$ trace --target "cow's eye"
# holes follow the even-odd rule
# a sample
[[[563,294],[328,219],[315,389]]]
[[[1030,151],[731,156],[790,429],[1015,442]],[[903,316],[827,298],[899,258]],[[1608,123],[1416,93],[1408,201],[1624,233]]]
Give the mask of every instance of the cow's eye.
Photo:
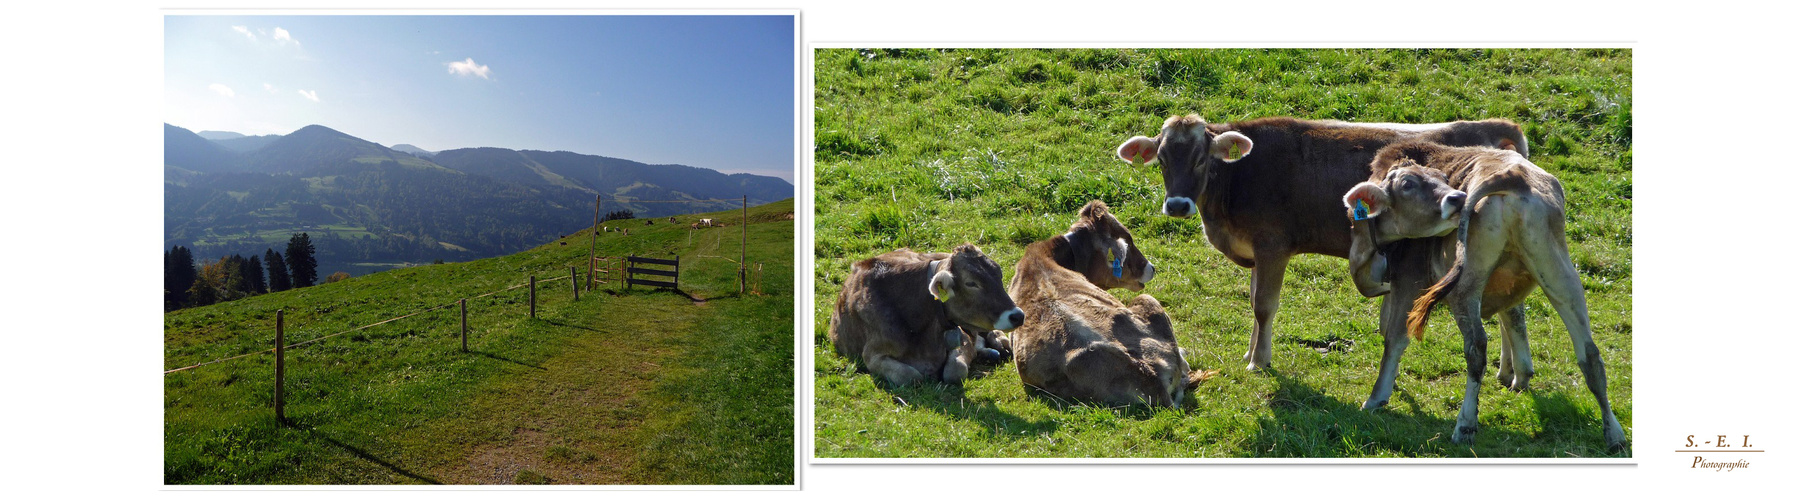
[[[1415,189],[1415,181],[1411,178],[1405,178],[1402,183],[1402,189]]]
[[[976,282],[969,282],[967,286],[970,288],[974,289],[978,289],[983,288]]]

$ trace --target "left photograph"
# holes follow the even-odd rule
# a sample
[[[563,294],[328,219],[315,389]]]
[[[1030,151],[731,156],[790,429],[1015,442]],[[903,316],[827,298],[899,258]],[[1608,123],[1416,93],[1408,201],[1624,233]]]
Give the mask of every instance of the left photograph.
[[[763,15],[445,16],[164,16],[163,219],[164,230],[163,479],[171,485],[795,485],[794,314],[797,14],[772,10]]]

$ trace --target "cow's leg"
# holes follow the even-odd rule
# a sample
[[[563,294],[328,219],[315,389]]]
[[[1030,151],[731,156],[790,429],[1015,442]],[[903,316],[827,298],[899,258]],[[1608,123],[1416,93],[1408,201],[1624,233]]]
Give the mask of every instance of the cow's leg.
[[[868,371],[884,379],[891,384],[901,386],[920,382],[925,380],[924,375],[913,367],[894,358],[883,352],[875,351],[870,346],[864,357]]]
[[[1465,393],[1452,438],[1453,443],[1470,444],[1478,431],[1478,405],[1480,388],[1487,365],[1487,334],[1480,318],[1483,280],[1465,276],[1448,298],[1452,314],[1463,336],[1464,352],[1467,368]],[[1473,293],[1458,293],[1471,289]]]
[[[1498,216],[1487,216],[1472,220],[1469,226],[1469,237],[1461,254],[1459,281],[1446,297],[1454,319],[1463,337],[1467,374],[1465,393],[1452,439],[1453,443],[1468,444],[1474,441],[1478,428],[1478,409],[1479,393],[1487,365],[1487,335],[1482,322],[1482,299],[1489,276],[1502,254],[1507,239],[1502,218]],[[1500,198],[1486,198],[1479,211],[1488,214],[1501,214],[1504,204]]]
[[[1379,328],[1384,337],[1383,355],[1380,361],[1378,377],[1370,394],[1361,409],[1370,410],[1381,408],[1387,404],[1394,391],[1396,377],[1400,370],[1400,360],[1410,343],[1405,321],[1408,312],[1421,293],[1422,286],[1404,283],[1394,285],[1389,293],[1384,296],[1379,319]]]
[[[1262,251],[1255,247],[1256,262],[1251,272],[1251,298],[1255,322],[1247,353],[1244,357],[1248,364],[1248,370],[1258,370],[1271,367],[1273,323],[1277,312],[1283,277],[1290,257],[1281,250],[1273,251]]]
[[[973,352],[968,345],[970,339],[956,327],[942,332],[949,348],[942,372],[942,382],[950,384],[960,384],[966,377]]]
[[[1526,329],[1524,304],[1520,304],[1501,312],[1498,317],[1502,333],[1502,351],[1498,379],[1504,386],[1518,392],[1526,389],[1534,372]]]
[[[1522,248],[1528,265],[1539,279],[1539,283],[1569,332],[1576,357],[1587,384],[1598,403],[1602,414],[1604,436],[1610,453],[1618,452],[1627,445],[1625,432],[1612,410],[1607,394],[1605,369],[1598,347],[1593,341],[1593,333],[1589,318],[1585,294],[1560,230],[1556,238],[1548,237],[1533,238]]]

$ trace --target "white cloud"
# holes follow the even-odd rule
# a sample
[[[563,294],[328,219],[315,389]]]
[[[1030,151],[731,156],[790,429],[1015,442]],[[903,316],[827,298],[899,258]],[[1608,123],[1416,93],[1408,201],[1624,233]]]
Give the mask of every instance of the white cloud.
[[[300,95],[315,102],[321,102],[317,96],[316,91],[298,90],[297,91]]]
[[[301,45],[296,39],[292,38],[289,32],[277,26],[274,30],[273,39],[277,42],[284,44],[290,42],[296,45]]]
[[[230,88],[222,84],[215,84],[210,85],[208,88],[213,91],[225,97],[235,97],[235,92]]]
[[[449,73],[456,74],[462,76],[478,76],[484,79],[490,79],[490,70],[489,66],[476,64],[470,57],[464,61],[447,63]]]
[[[275,93],[279,90],[276,87],[268,83],[264,83],[263,88],[270,93]]]
[[[256,35],[249,30],[246,26],[231,26],[232,30],[249,38],[252,42],[257,40]]]

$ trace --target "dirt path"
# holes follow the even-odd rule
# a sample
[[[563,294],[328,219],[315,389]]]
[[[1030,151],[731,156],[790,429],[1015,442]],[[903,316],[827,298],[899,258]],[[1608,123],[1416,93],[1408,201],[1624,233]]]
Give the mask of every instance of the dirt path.
[[[674,307],[662,304],[626,304],[635,298],[609,297],[600,311],[569,311],[570,318],[544,321],[535,327],[558,330],[552,336],[565,338],[561,352],[539,363],[505,359],[503,353],[493,353],[494,362],[511,363],[515,375],[485,386],[455,417],[427,432],[464,433],[461,457],[430,468],[428,474],[450,484],[632,484],[644,481],[634,469],[634,458],[645,441],[641,428],[655,416],[656,402],[647,397],[666,360],[679,354],[663,340],[684,326],[661,324],[653,330],[629,323],[624,312],[636,307]],[[469,425],[464,431],[445,428],[453,425]]]

